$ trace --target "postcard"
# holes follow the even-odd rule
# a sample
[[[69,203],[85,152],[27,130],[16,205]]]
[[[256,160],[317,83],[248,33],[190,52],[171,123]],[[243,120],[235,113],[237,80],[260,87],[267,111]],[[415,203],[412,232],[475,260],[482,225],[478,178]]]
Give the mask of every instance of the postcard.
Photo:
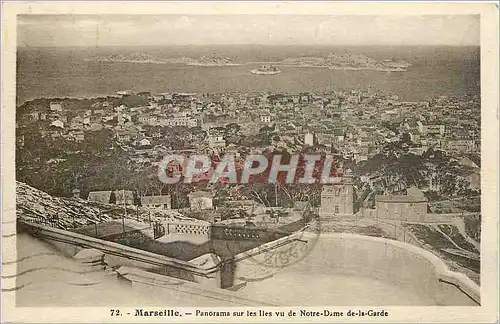
[[[498,56],[498,7],[492,2],[242,2],[4,2],[2,5],[2,320],[11,323],[296,322],[498,322]]]

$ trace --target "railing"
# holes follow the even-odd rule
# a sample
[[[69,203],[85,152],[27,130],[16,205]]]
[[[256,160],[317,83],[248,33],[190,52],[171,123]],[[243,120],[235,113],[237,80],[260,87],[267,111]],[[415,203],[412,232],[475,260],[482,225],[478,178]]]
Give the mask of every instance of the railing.
[[[461,285],[457,283],[453,282],[440,278],[439,277],[438,281],[443,283],[448,284],[453,286],[459,290],[466,296],[475,303],[480,306],[481,305],[479,301],[477,300],[479,299],[476,295],[475,297],[470,294],[470,293],[463,289]]]
[[[181,222],[170,222],[163,224],[166,228],[166,234],[176,233],[189,234],[205,235],[204,236],[210,235],[210,224],[200,224]]]

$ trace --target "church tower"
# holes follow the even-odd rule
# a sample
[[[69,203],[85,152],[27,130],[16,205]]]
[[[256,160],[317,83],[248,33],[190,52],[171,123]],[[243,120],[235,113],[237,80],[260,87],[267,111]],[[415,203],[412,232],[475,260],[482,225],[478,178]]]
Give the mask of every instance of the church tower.
[[[321,206],[319,212],[319,216],[326,219],[347,216],[352,216],[354,213],[354,188],[351,170],[347,170],[343,176],[335,178],[335,182],[333,183],[323,185],[321,196]]]

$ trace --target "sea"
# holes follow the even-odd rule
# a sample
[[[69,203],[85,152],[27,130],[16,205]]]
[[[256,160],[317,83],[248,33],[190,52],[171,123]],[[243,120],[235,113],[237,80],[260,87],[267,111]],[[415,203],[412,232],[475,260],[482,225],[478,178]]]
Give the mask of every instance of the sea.
[[[153,93],[192,92],[214,93],[233,92],[247,93],[260,92],[287,93],[314,92],[325,92],[350,89],[377,90],[396,95],[403,101],[418,101],[440,96],[480,95],[480,47],[424,46],[365,46],[351,47],[329,46],[298,46],[222,45],[216,46],[111,47],[91,47],[17,48],[17,65],[16,100],[18,105],[37,98],[91,97],[112,95],[121,90],[146,91]],[[231,58],[236,61],[249,62],[279,61],[288,57],[312,56],[325,57],[331,52],[344,53],[359,53],[379,60],[390,59],[407,61],[413,65],[405,72],[386,72],[371,70],[331,70],[321,68],[281,67],[282,73],[274,75],[257,75],[249,73],[254,67],[250,65],[213,67],[147,63],[103,62],[95,59],[113,54],[142,53],[164,58],[185,56],[197,58],[201,55],[214,55]]]

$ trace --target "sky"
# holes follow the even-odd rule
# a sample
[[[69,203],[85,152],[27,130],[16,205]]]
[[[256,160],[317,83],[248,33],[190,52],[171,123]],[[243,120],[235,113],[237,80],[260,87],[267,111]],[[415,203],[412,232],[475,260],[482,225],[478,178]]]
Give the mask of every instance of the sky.
[[[103,15],[97,16],[81,15],[18,15],[18,47],[86,46],[141,46],[185,45],[248,44],[275,45],[456,45],[479,46],[480,42],[479,35],[480,21],[477,15],[431,16],[410,15],[406,16],[360,16],[276,15]]]

